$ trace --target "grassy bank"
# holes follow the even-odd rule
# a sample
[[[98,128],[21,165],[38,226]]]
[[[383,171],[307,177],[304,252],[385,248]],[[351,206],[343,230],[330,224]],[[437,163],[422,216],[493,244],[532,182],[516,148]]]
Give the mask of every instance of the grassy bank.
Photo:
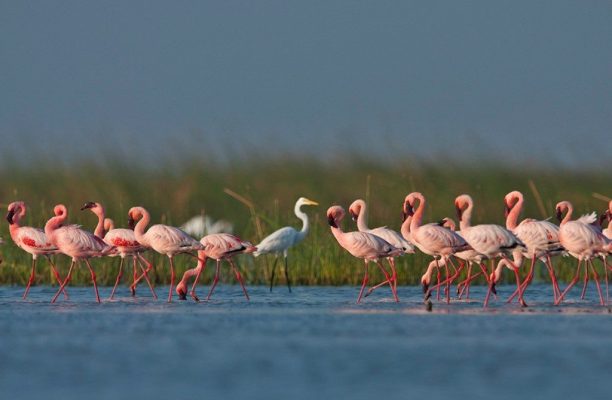
[[[416,190],[424,193],[428,201],[425,219],[431,221],[454,215],[453,199],[460,193],[470,193],[475,201],[474,223],[503,223],[503,195],[512,190],[522,190],[527,200],[523,216],[542,218],[552,217],[557,200],[570,200],[579,213],[603,210],[607,204],[601,198],[611,195],[612,174],[607,170],[599,172],[558,171],[526,167],[522,169],[498,168],[492,165],[468,166],[405,161],[395,166],[354,157],[330,163],[309,159],[248,159],[230,166],[195,159],[177,166],[171,163],[151,169],[117,161],[100,164],[57,165],[49,161],[36,168],[0,166],[0,202],[4,210],[10,201],[23,200],[29,205],[29,213],[23,224],[42,227],[51,214],[53,205],[62,202],[68,206],[71,221],[93,230],[96,220],[92,213],[78,211],[85,201],[100,201],[118,227],[125,226],[129,207],[140,204],[152,213],[152,221],[179,225],[194,215],[203,213],[235,223],[235,233],[254,242],[281,226],[299,224],[292,211],[295,200],[302,195],[319,201],[320,207],[305,209],[312,219],[312,230],[306,241],[290,252],[290,268],[294,283],[327,285],[356,284],[361,280],[362,264],[340,249],[330,233],[324,213],[331,204],[342,204],[346,209],[352,200],[361,197],[367,201],[370,209],[369,226],[385,225],[398,230],[401,223],[401,204],[406,194]],[[31,258],[11,243],[7,222],[0,224],[0,234],[6,242],[0,248],[3,261],[0,267],[0,284],[24,285],[29,275]],[[249,284],[266,283],[271,259],[240,256],[238,261]],[[399,259],[400,284],[416,284],[429,258],[420,254]],[[94,260],[100,282],[112,285],[119,260]],[[166,260],[150,252],[148,256],[157,266],[156,283],[166,283],[169,278]],[[557,261],[560,276],[566,280],[572,273],[573,259]],[[256,219],[244,204],[227,194],[227,188],[253,202]],[[195,264],[188,256],[177,257],[179,273]],[[41,260],[39,282],[51,282],[46,262]],[[74,278],[75,283],[86,284],[90,276],[83,269]],[[67,270],[68,260],[59,255],[56,259],[62,271]],[[344,221],[345,230],[354,230],[353,221]],[[204,276],[204,283],[211,279],[212,269]],[[224,267],[225,281],[232,282],[228,272]]]

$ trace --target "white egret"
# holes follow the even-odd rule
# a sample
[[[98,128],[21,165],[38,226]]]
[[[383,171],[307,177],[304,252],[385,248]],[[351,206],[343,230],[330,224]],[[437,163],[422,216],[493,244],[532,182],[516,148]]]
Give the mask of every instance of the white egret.
[[[270,281],[270,291],[272,291],[274,280],[275,270],[279,255],[283,254],[285,266],[285,276],[289,292],[291,291],[290,281],[288,271],[288,263],[287,259],[288,253],[288,249],[302,241],[308,233],[309,229],[309,220],[307,214],[300,209],[304,205],[318,206],[318,202],[302,197],[297,200],[294,209],[294,213],[303,223],[301,231],[288,226],[277,230],[265,238],[260,243],[256,245],[257,249],[253,254],[256,257],[263,254],[274,253],[275,257],[274,263],[272,269]]]

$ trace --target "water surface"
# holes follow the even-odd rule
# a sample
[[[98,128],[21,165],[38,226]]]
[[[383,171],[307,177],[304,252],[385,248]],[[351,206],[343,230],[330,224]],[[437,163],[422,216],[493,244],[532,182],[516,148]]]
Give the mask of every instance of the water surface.
[[[175,301],[171,305],[162,300],[166,288],[158,288],[160,301],[154,301],[143,287],[134,299],[122,288],[116,301],[95,304],[92,288],[69,288],[70,300],[48,304],[55,288],[33,287],[28,301],[21,301],[22,287],[0,287],[0,397],[25,399],[198,398],[430,398],[541,398],[610,398],[608,380],[612,366],[612,319],[608,308],[596,306],[594,290],[587,301],[576,300],[579,290],[572,291],[569,301],[561,307],[551,307],[549,286],[534,286],[526,295],[531,307],[524,309],[503,303],[513,288],[500,287],[500,298],[487,310],[482,309],[483,288],[474,288],[471,301],[457,301],[447,305],[434,300],[432,312],[426,312],[419,287],[399,287],[400,304],[391,301],[388,290],[379,290],[360,305],[354,305],[358,287],[296,287],[291,295],[284,286],[269,293],[266,287],[250,287],[251,301],[247,303],[238,286],[220,286],[211,302]],[[101,296],[107,297],[111,289],[101,288]]]

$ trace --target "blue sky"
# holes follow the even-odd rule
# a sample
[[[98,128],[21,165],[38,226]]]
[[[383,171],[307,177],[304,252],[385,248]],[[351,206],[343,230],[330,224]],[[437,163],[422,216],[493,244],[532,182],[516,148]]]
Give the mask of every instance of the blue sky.
[[[337,157],[350,150],[378,158],[418,157],[432,160],[447,155],[459,160],[493,159],[512,164],[530,163],[608,169],[612,164],[612,2],[604,1],[431,1],[224,1],[214,2],[110,1],[16,2],[0,0],[0,132],[3,151],[29,162],[31,153],[71,160],[113,153],[138,159],[173,158],[188,150],[221,158],[237,157],[252,151],[264,154],[304,153],[324,158]]]

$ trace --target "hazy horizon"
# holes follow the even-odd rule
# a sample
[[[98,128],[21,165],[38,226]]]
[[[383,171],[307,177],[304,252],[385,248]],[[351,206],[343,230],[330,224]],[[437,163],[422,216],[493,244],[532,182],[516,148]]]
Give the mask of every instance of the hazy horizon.
[[[580,169],[610,169],[612,149],[612,3],[600,1],[579,2],[561,1],[492,3],[485,1],[462,2],[442,1],[329,2],[248,1],[167,3],[159,1],[108,2],[70,1],[60,3],[0,1],[0,55],[1,59],[0,130],[3,141],[1,154],[27,166],[39,157],[67,162],[93,157],[96,161],[111,154],[145,163],[197,155],[225,161],[253,152],[263,157],[288,157],[295,155],[332,160],[348,152],[387,162],[405,158],[476,163],[481,159],[509,165],[557,166]]]

